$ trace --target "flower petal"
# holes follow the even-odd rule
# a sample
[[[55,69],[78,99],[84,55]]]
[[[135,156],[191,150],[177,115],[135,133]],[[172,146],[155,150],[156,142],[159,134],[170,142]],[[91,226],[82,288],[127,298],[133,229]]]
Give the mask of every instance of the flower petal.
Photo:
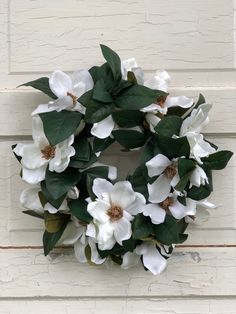
[[[98,245],[99,249],[104,250],[106,250],[113,249],[111,248],[115,245],[116,241],[113,235],[114,233],[114,229],[113,222],[112,224],[109,220],[107,223],[101,224],[99,226],[97,237]]]
[[[193,104],[193,99],[188,98],[185,96],[179,96],[173,97],[167,96],[165,103],[166,107],[170,108],[173,107],[179,107],[177,106],[184,108],[188,108],[192,106]]]
[[[127,212],[132,215],[135,215],[142,212],[146,202],[146,200],[145,198],[141,193],[135,192],[136,197],[134,202],[130,205],[125,209],[126,211]]]
[[[136,199],[136,193],[133,191],[131,183],[127,181],[120,181],[116,183],[115,183],[112,190],[110,192],[110,196],[112,204],[117,205],[124,209],[124,210],[130,206]]]
[[[48,164],[48,160],[44,158],[40,150],[33,144],[25,144],[23,148],[22,146],[22,156],[21,163],[23,167],[30,169],[35,169],[39,168]]]
[[[81,96],[86,92],[90,90],[94,87],[94,83],[92,77],[89,72],[88,70],[80,69],[79,69],[72,74],[72,79],[73,91],[75,95],[79,98]]]
[[[95,122],[91,130],[91,134],[97,137],[102,139],[110,136],[111,133],[115,126],[115,123],[111,115],[110,115],[104,119],[96,124]]]
[[[115,222],[113,222],[114,228],[114,236],[117,242],[121,245],[122,245],[122,241],[127,240],[131,237],[132,232],[131,228],[131,224],[130,221],[129,221],[123,217],[124,218],[122,218]]]
[[[143,215],[145,216],[149,216],[150,217],[153,224],[159,224],[164,222],[166,214],[166,211],[158,205],[156,204],[149,204],[144,207]]]
[[[32,113],[31,115],[34,116],[39,114],[42,113],[54,111],[55,109],[54,107],[50,107],[49,104],[40,104]]]
[[[155,244],[151,243],[144,243],[139,246],[136,247],[136,250],[137,254],[142,255],[142,259],[144,266],[148,269],[155,275],[160,274],[165,268],[167,263],[165,258],[160,254]]]
[[[158,117],[153,113],[147,113],[145,117],[145,119],[149,125],[150,129],[151,132],[155,133],[155,130],[154,129],[161,120],[159,117]]]
[[[96,243],[93,239],[89,238],[88,237],[88,241],[91,251],[91,261],[96,264],[100,264],[105,263],[103,262],[107,259],[105,258],[101,258],[98,252]]]
[[[62,235],[60,243],[63,245],[72,245],[81,237],[84,232],[85,234],[86,227],[85,227],[81,225],[76,226],[74,222],[69,222],[65,230]]]
[[[174,205],[169,206],[169,209],[172,215],[177,219],[181,219],[184,217],[189,215],[194,216],[196,213],[196,202],[190,199],[191,198],[186,198],[186,206],[182,205],[181,203],[176,200],[173,204]]]
[[[61,98],[67,95],[67,92],[71,92],[72,90],[72,81],[70,77],[65,73],[60,70],[57,70],[53,72],[49,79],[49,82],[50,88],[55,95],[59,98]]]
[[[156,89],[161,90],[165,92],[167,92],[169,83],[170,82],[170,78],[169,74],[165,71],[160,71],[156,73],[154,77],[144,82],[144,86],[148,87],[152,89]]]
[[[79,240],[75,242],[74,247],[75,256],[79,262],[84,263],[88,262],[87,261],[87,259],[85,253],[85,249],[87,245],[87,243],[84,243],[86,244],[80,242],[80,240]]]
[[[159,203],[165,200],[169,194],[170,192],[171,186],[170,182],[172,182],[163,174],[161,174],[152,184],[148,184],[149,197],[149,201],[155,203]]]
[[[40,189],[37,185],[36,187],[30,188],[23,190],[20,196],[20,201],[21,205],[25,207],[27,209],[33,210],[38,213],[43,214],[44,212],[44,210],[40,201],[38,194],[40,191]]]
[[[44,132],[43,123],[40,117],[41,116],[36,115],[32,117],[32,136],[35,144],[40,150],[44,148],[49,145],[48,139],[47,138]]]
[[[28,183],[31,184],[37,184],[44,180],[45,178],[46,169],[47,165],[46,165],[39,168],[34,169],[30,169],[23,167],[22,170],[22,179]]]
[[[104,193],[110,193],[113,187],[112,183],[104,179],[100,178],[96,178],[93,182],[93,186],[92,189],[95,195],[100,199],[102,199]]]
[[[100,223],[105,223],[109,220],[109,216],[107,215],[107,211],[110,207],[110,204],[102,200],[98,200],[88,204],[87,209],[87,210],[92,217]]]
[[[158,154],[147,162],[146,161],[146,166],[148,170],[148,174],[150,178],[151,177],[159,175],[172,163],[167,157],[161,154]]]

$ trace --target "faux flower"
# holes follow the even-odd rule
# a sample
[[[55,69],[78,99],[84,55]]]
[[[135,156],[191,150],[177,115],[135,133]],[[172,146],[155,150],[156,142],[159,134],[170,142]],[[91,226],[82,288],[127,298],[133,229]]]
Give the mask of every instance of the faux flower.
[[[155,115],[158,111],[159,113],[166,115],[169,108],[174,107],[190,108],[191,107],[193,103],[193,99],[190,99],[185,96],[178,96],[172,97],[168,96],[164,99],[162,99],[158,102],[150,105],[142,109],[141,110],[141,111],[146,112],[150,112]],[[166,92],[168,91],[169,84],[170,82],[170,78],[169,74],[165,71],[161,70],[163,71],[157,71],[155,76],[152,78],[144,82],[143,85],[152,89],[155,89],[160,90]]]
[[[94,231],[92,230],[93,226],[92,224],[87,225],[80,222],[77,218],[73,217],[72,216],[72,221],[68,224],[64,232],[61,240],[61,244],[66,245],[74,245],[74,249],[75,255],[79,262],[84,263],[88,262],[86,255],[86,248],[89,247],[91,251],[91,262],[95,263],[96,264],[102,264],[105,260],[100,257],[98,252],[95,238],[93,237]],[[88,232],[90,232],[90,236],[85,235]]]
[[[121,62],[121,66],[122,78],[125,80],[129,79],[128,78],[127,76],[128,72],[132,72],[135,74],[135,78],[136,78],[138,84],[143,84],[143,80],[144,74],[142,68],[138,66],[137,62],[136,62],[135,58],[129,58],[131,59],[127,59]]]
[[[201,165],[201,158],[208,156],[216,151],[209,143],[205,141],[203,135],[200,133],[207,124],[208,124],[209,120],[208,114],[212,106],[208,104],[201,104],[197,109],[193,109],[190,116],[183,121],[180,131],[180,136],[186,136],[190,145],[191,151],[190,157],[196,159]]]
[[[55,171],[59,173],[64,171],[67,167],[70,161],[70,157],[75,154],[75,150],[72,146],[74,139],[74,135],[72,135],[67,139],[60,143],[54,146],[51,146],[46,137],[44,133],[42,119],[37,115],[32,118],[32,135],[34,142],[30,144],[18,144],[14,149],[15,154],[21,157],[22,171],[22,176],[23,180],[31,184],[36,184],[45,179],[45,172],[48,165],[50,171]]]
[[[96,227],[96,238],[99,249],[104,250],[111,249],[117,241],[121,245],[124,240],[128,240],[131,236],[132,233],[131,228],[131,221],[133,220],[133,216],[141,212],[145,203],[145,199],[143,195],[133,191],[131,184],[127,181],[121,181],[114,184],[114,185],[105,179],[97,178],[94,181],[92,189],[97,198],[96,200],[88,204],[87,210],[93,218],[93,223]]]
[[[70,76],[60,70],[57,70],[53,72],[49,79],[49,85],[52,92],[58,97],[55,101],[51,101],[49,104],[45,104],[39,105],[37,109],[32,114],[39,114],[39,113],[52,111],[54,110],[59,111],[67,109],[68,110],[78,111],[83,114],[85,114],[85,107],[77,101],[79,97],[83,95],[86,92],[92,89],[94,85],[94,83],[89,71],[81,69],[76,71]]]
[[[196,213],[196,201],[193,200],[187,197],[185,199],[186,204],[184,205],[178,201],[178,195],[175,191],[174,193],[170,193],[163,201],[159,202],[152,201],[154,202],[150,204],[148,204],[144,209],[143,214],[144,216],[148,216],[150,217],[153,224],[158,224],[164,222],[165,218],[167,212],[172,214],[173,217],[177,219],[181,219],[184,217],[189,216],[187,215],[194,216]],[[158,190],[154,193],[158,194]],[[153,197],[152,193],[149,197],[150,198],[151,195]]]
[[[169,254],[164,253],[163,251],[164,249],[159,245],[155,243],[150,241],[151,242],[144,241],[141,245],[137,246],[134,252],[128,252],[124,254],[122,263],[121,267],[124,269],[128,269],[133,266],[137,265],[140,260],[141,256],[142,258],[143,265],[155,275],[160,274],[166,267],[167,262],[165,257],[163,256],[169,257]]]
[[[46,203],[44,207],[42,205],[39,198],[39,193],[42,189],[40,187],[36,185],[36,186],[28,188],[22,191],[20,198],[20,201],[21,205],[27,209],[32,210],[39,214],[43,214],[44,211],[48,211],[49,213],[54,214],[60,211],[64,211],[62,212],[68,211],[67,202],[66,198],[58,209],[56,208],[48,202]],[[79,197],[79,193],[78,189],[74,186],[68,193],[67,197],[71,199],[76,199]]]
[[[185,221],[190,224],[196,225],[200,225],[204,222],[208,220],[209,216],[208,208],[209,209],[214,209],[218,207],[219,206],[215,205],[207,200],[208,199],[204,199],[200,201],[199,200],[196,204],[197,206],[197,210],[195,215],[191,216],[192,215],[188,216],[185,217]]]
[[[208,180],[208,178],[204,170],[198,165],[196,165],[194,170],[192,172],[190,178],[190,189],[193,186],[199,187],[201,185],[206,185],[204,184],[209,183]]]
[[[162,154],[158,154],[146,163],[146,165],[148,172],[149,177],[159,176],[152,184],[148,184],[149,197],[149,201],[152,202],[159,203],[165,200],[169,194],[172,186],[173,187],[178,183],[179,177],[177,169],[177,159],[170,160]]]

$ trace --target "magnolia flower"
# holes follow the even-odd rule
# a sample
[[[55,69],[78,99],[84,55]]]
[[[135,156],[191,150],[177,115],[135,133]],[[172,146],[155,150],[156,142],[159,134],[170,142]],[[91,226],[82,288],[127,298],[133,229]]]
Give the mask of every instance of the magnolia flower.
[[[178,195],[175,191],[174,193],[170,193],[162,202],[154,202],[150,204],[149,204],[144,208],[143,213],[144,216],[148,216],[150,217],[153,224],[158,224],[164,222],[165,218],[167,212],[171,213],[173,217],[177,219],[181,219],[186,216],[190,215],[194,216],[196,213],[196,201],[193,200],[189,198],[185,198],[186,205],[184,205],[178,201]],[[152,193],[150,196],[149,194],[149,199],[154,196]],[[156,190],[155,194],[158,194],[158,190]]]
[[[70,161],[70,157],[75,154],[75,149],[71,146],[74,140],[74,136],[72,134],[69,138],[54,146],[50,145],[44,133],[42,121],[39,116],[34,116],[32,119],[32,134],[34,142],[31,144],[18,144],[14,149],[15,154],[21,157],[22,171],[22,179],[31,184],[36,184],[45,179],[45,172],[48,165],[50,171],[55,171],[59,173],[64,171],[67,167]]]
[[[92,89],[94,85],[94,83],[89,71],[81,69],[76,71],[70,76],[63,72],[59,70],[53,72],[49,79],[49,85],[51,90],[58,98],[54,101],[52,101],[48,104],[40,105],[33,114],[51,111],[55,110],[60,111],[66,109],[82,112],[80,113],[85,114],[85,107],[77,101],[79,97],[83,95],[86,92]]]
[[[154,114],[158,112],[162,114],[166,114],[169,108],[178,106],[184,108],[189,108],[191,107],[193,103],[193,99],[190,99],[185,96],[179,96],[173,97],[167,96],[166,98],[162,98],[159,102],[155,103],[152,104],[142,109],[141,110],[141,111],[146,112],[150,112]],[[155,76],[152,78],[144,82],[143,85],[152,89],[155,89],[167,92],[170,81],[170,77],[168,73],[167,72],[162,70],[163,71],[157,71]]]
[[[98,244],[99,249],[104,250],[111,249],[117,241],[122,246],[122,241],[130,239],[132,233],[131,228],[131,221],[133,220],[133,216],[141,212],[145,203],[145,199],[143,195],[133,191],[131,184],[127,181],[116,182],[113,186],[108,180],[97,178],[94,181],[92,189],[97,198],[96,200],[88,204],[87,210],[93,218],[93,223],[97,231],[95,236]]]
[[[205,141],[203,135],[200,133],[204,127],[208,124],[209,120],[208,114],[212,106],[208,104],[201,104],[198,108],[193,110],[190,116],[183,121],[180,131],[180,136],[186,136],[190,145],[191,151],[190,157],[196,159],[201,165],[201,158],[208,156],[216,151],[209,143]]]
[[[141,256],[142,258],[143,265],[155,275],[160,274],[166,267],[167,263],[166,259],[171,255],[166,252],[164,247],[160,245],[150,241],[151,242],[144,241],[141,245],[137,246],[134,252],[128,252],[124,254],[122,263],[121,267],[124,269],[128,269],[129,268],[137,265],[140,260]]]
[[[196,202],[197,210],[195,215],[193,216],[187,216],[185,217],[185,221],[190,224],[196,225],[200,225],[204,222],[208,220],[209,214],[208,210],[206,209],[214,209],[218,207],[219,206],[215,205],[207,200],[208,199],[206,199]]]
[[[23,190],[20,196],[20,201],[21,205],[27,209],[33,210],[34,211],[39,214],[43,214],[44,211],[48,211],[49,213],[54,214],[60,211],[67,212],[68,210],[66,197],[64,200],[61,205],[58,209],[56,208],[48,202],[46,203],[44,207],[42,205],[39,198],[39,193],[41,190],[39,186],[34,186]],[[79,197],[79,193],[78,189],[75,187],[68,192],[67,197],[71,199],[76,199]]]
[[[169,194],[172,186],[173,187],[178,183],[179,179],[177,168],[177,159],[170,160],[165,156],[161,154],[158,154],[147,162],[146,161],[146,165],[148,172],[149,177],[159,176],[152,184],[148,184],[149,197],[149,201],[152,202],[159,203],[165,200]]]
[[[101,264],[106,260],[100,257],[98,252],[95,238],[91,236],[93,235],[87,236],[86,234],[90,229],[90,235],[91,234],[95,232],[91,231],[92,227],[93,228],[92,224],[87,225],[81,222],[76,218],[72,216],[72,221],[68,224],[64,232],[60,241],[61,244],[66,245],[74,245],[74,249],[75,255],[78,261],[82,263],[84,263],[88,261],[86,255],[86,248],[89,247],[91,251],[91,262],[95,263],[96,264]]]

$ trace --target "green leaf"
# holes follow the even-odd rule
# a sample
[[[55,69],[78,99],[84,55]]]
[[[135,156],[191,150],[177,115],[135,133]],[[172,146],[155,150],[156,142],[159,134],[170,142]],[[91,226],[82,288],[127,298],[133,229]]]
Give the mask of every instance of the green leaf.
[[[70,201],[68,205],[70,209],[70,213],[77,218],[82,221],[86,223],[90,223],[92,221],[93,217],[88,213],[87,208],[88,203],[83,199],[79,198],[78,199]]]
[[[109,93],[110,92],[117,86],[117,82],[115,82],[111,69],[108,63],[107,62],[100,66],[96,66],[92,67],[89,71],[93,79],[93,80],[95,84],[98,80],[103,79],[104,83],[105,83],[106,89]]]
[[[110,255],[115,255],[117,256],[125,254],[127,252],[133,252],[137,245],[141,243],[141,241],[136,240],[132,238],[129,239],[122,242],[122,246],[117,243],[114,246],[111,250],[99,250],[98,248],[99,255],[102,257],[100,258],[104,258]]]
[[[46,182],[46,187],[48,191],[52,196],[54,199],[58,199],[67,192],[78,183],[81,177],[81,173],[77,170],[71,168],[67,168],[63,173],[51,172],[47,167],[45,180]]]
[[[41,214],[33,210],[25,210],[21,212],[23,212],[23,213],[28,215],[34,217],[42,219],[44,219],[44,218],[43,214]]]
[[[45,200],[51,204],[54,207],[58,209],[60,209],[59,208],[63,202],[67,194],[68,193],[63,194],[62,196],[57,199],[54,199],[52,195],[49,192],[46,186],[46,182],[44,181],[42,181],[41,184],[41,192],[39,192],[39,197],[42,205],[44,208],[45,202]]]
[[[104,83],[103,79],[101,79],[97,81],[94,87],[93,94],[93,99],[100,102],[107,103],[112,103],[113,100],[110,94],[106,89],[105,83]]]
[[[69,215],[58,212],[54,214],[52,214],[47,211],[45,211],[44,214],[44,219],[46,231],[50,233],[55,233],[59,231],[66,221],[68,221],[70,217]]]
[[[153,231],[152,226],[153,226],[149,217],[146,217],[141,214],[137,214],[139,215],[136,215],[132,223],[132,234],[134,239],[143,239],[149,237],[152,233]]]
[[[142,125],[144,118],[144,113],[140,112],[141,111],[125,110],[120,110],[118,111],[114,111],[112,114],[113,119],[120,127],[124,127],[128,128],[133,127],[140,125]]]
[[[68,221],[69,220],[64,220],[64,222],[59,230],[55,233],[51,233],[45,230],[43,237],[44,254],[46,257],[55,246],[61,237],[67,225]]]
[[[132,84],[137,84],[137,80],[135,76],[134,72],[130,71],[128,71],[127,75],[127,79],[128,81],[134,83]]]
[[[181,178],[188,173],[193,171],[195,169],[195,165],[196,166],[194,161],[190,159],[180,158],[178,160],[178,173],[180,177]]]
[[[162,92],[164,91],[154,90],[149,88],[142,85],[134,85],[130,87],[121,92],[118,96],[115,101],[117,105],[121,108],[129,110],[138,110],[143,108],[153,103],[155,103],[162,97],[166,97],[168,93]]]
[[[187,197],[189,197],[194,200],[201,200],[208,197],[211,193],[213,190],[212,179],[212,175],[211,170],[205,170],[205,172],[208,178],[209,183],[205,183],[205,185],[201,185],[200,187],[193,186],[187,193]]]
[[[161,153],[170,159],[185,156],[188,158],[190,153],[190,148],[189,143],[186,137],[176,138],[176,139],[163,136],[159,134],[155,134],[153,137],[153,142],[155,153],[155,154],[160,153]]]
[[[77,101],[85,107],[87,107],[92,98],[93,94],[93,90],[94,89],[90,90],[85,93],[81,96],[79,97]]]
[[[180,129],[183,121],[182,118],[179,117],[174,115],[169,115],[171,116],[166,116],[163,118],[161,120],[154,129],[159,134],[167,137],[171,137],[174,135],[179,135]]]
[[[86,122],[89,123],[95,123],[99,122],[104,119],[110,115],[113,108],[113,105],[111,104],[106,104],[98,102],[94,100],[91,100],[86,110],[85,119]]]
[[[233,154],[233,152],[225,150],[211,154],[209,157],[206,157],[201,159],[203,163],[202,167],[205,169],[218,170],[224,169],[229,161]]]
[[[89,143],[87,138],[83,137],[79,137],[78,139],[77,137],[73,145],[73,148],[74,146],[76,152],[74,156],[73,157],[74,160],[78,160],[80,161],[87,162],[90,160],[91,154],[91,150],[90,143]]]
[[[54,99],[56,99],[57,98],[51,90],[49,84],[49,78],[47,77],[43,77],[38,79],[37,79],[33,81],[28,82],[20,85],[17,87],[25,86],[29,86],[41,91],[50,97]]]
[[[96,195],[94,193],[92,188],[93,186],[93,182],[96,177],[97,179],[97,176],[92,174],[87,174],[87,178],[86,183],[87,191],[89,195],[93,202],[96,198]]]
[[[100,45],[102,52],[103,55],[110,67],[115,81],[117,81],[121,80],[121,64],[120,57],[117,55],[118,54],[108,47],[104,45]]]
[[[145,134],[135,130],[115,130],[117,131],[113,131],[112,134],[117,142],[123,146],[128,149],[134,149],[132,148],[142,147],[145,143],[146,142],[148,137],[147,134]]]
[[[179,243],[182,243],[184,239],[183,239],[182,235],[185,230],[187,226],[187,223],[185,223],[184,219],[178,221],[171,216],[167,214],[164,223],[156,225],[153,225],[154,232],[155,236],[155,239],[163,244],[168,245]]]
[[[191,172],[187,173],[183,176],[182,177],[179,181],[174,188],[175,188],[175,190],[179,191],[183,191],[185,188],[190,178],[191,174]]]
[[[107,178],[108,176],[109,171],[109,167],[107,166],[94,166],[96,167],[92,167],[84,171],[83,174],[88,174],[92,175],[96,177],[103,178]]]
[[[96,138],[95,136],[93,143],[93,149],[95,153],[98,152],[100,152],[104,150],[110,146],[114,141],[114,139],[110,137],[108,137],[104,139]]]
[[[95,162],[99,159],[98,158],[95,154],[92,153],[91,157],[90,155],[90,160],[88,161],[83,161],[71,158],[70,161],[69,167],[74,168],[80,169],[84,169],[89,167]]]
[[[70,135],[74,134],[80,123],[82,115],[79,112],[63,110],[64,111],[58,112],[54,111],[45,113],[41,113],[40,116],[42,120],[45,134],[48,140],[51,145],[55,145],[67,139]]]

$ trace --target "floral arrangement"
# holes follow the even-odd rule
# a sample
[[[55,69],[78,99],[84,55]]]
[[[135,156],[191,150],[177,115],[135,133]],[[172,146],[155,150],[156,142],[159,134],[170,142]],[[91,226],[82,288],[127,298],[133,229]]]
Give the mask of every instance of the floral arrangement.
[[[233,153],[229,151],[221,151],[212,143],[205,139],[201,131],[209,121],[208,114],[211,108],[201,94],[196,102],[184,96],[170,97],[167,91],[171,79],[166,71],[157,72],[149,79],[144,79],[144,73],[133,58],[121,62],[119,56],[104,44],[100,46],[106,62],[100,66],[94,66],[88,70],[79,69],[70,76],[59,70],[53,72],[50,78],[45,77],[23,84],[39,90],[48,95],[51,99],[47,104],[40,104],[32,114],[32,143],[21,143],[13,146],[13,150],[22,167],[21,175],[23,180],[31,185],[20,195],[20,202],[26,209],[24,213],[43,219],[45,224],[43,239],[44,252],[46,256],[57,244],[74,246],[75,255],[80,262],[88,261],[99,265],[111,259],[125,269],[140,263],[154,274],[159,274],[164,270],[175,244],[184,242],[187,238],[185,231],[189,223],[194,221],[204,208],[215,208],[207,199],[213,190],[212,179],[212,170],[219,170],[225,167]],[[140,154],[140,161],[135,170],[122,181],[116,181],[117,169],[113,166],[100,163],[99,159],[107,148],[116,141],[124,151],[138,150]]]

